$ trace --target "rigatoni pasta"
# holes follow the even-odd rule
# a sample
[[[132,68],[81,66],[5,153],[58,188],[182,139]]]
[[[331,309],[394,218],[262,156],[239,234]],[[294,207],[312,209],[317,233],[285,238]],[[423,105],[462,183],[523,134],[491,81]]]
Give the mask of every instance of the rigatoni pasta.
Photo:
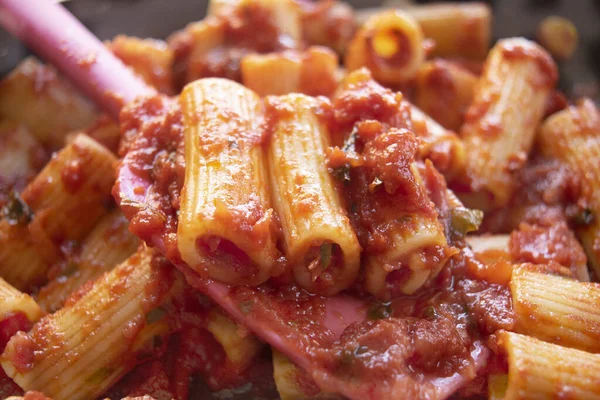
[[[36,174],[43,165],[47,158],[47,153],[37,140],[28,130],[25,126],[5,121],[7,122],[0,123],[0,204],[6,201],[5,197],[7,193],[14,191],[20,193],[26,185]]]
[[[376,80],[385,84],[399,84],[407,81],[415,76],[425,57],[425,51],[423,47],[423,34],[417,22],[407,14],[399,10],[392,10],[372,15],[357,32],[348,47],[345,57],[345,66],[351,71],[364,67],[368,67]]]
[[[296,281],[310,292],[331,295],[349,287],[357,276],[360,264],[360,246],[345,210],[343,200],[333,176],[328,172],[326,154],[331,139],[326,120],[321,119],[318,114],[319,100],[306,96],[294,94],[278,97],[269,97],[266,102],[267,122],[271,131],[267,148],[267,156],[274,209],[279,217],[284,241],[285,254],[293,269]]]
[[[280,53],[258,54],[250,54],[242,58],[240,66],[242,79],[242,83],[260,96],[275,95],[282,95],[290,93],[302,93],[313,96],[323,95],[328,96],[332,95],[337,86],[337,80],[338,60],[336,54],[327,48],[314,46],[302,51],[289,50]],[[282,79],[273,79],[274,76],[286,77]]]
[[[525,164],[533,143],[536,129],[543,116],[548,96],[557,79],[556,67],[548,53],[534,43],[522,38],[500,40],[489,53],[483,73],[476,86],[473,102],[467,111],[464,124],[460,133],[463,139],[467,156],[466,174],[471,188],[480,193],[468,199],[468,205],[485,210],[502,207],[508,203],[514,189],[514,172]],[[467,195],[462,198],[467,202]]]
[[[135,72],[141,76],[146,82],[154,87],[160,92],[169,95],[174,95],[172,72],[171,68],[174,58],[173,50],[169,48],[164,41],[148,39],[141,39],[118,34],[108,45],[112,52],[126,64],[133,68]]]
[[[119,36],[110,44],[115,54],[166,95],[147,86],[145,94],[124,106],[109,104],[110,116],[93,113],[94,124],[62,130],[64,115],[52,116],[62,103],[22,83],[38,80],[45,91],[48,87],[43,77],[11,75],[0,86],[0,171],[0,248],[0,398],[24,394],[23,398],[84,399],[92,398],[193,399],[217,390],[216,397],[271,398],[296,399],[411,400],[471,397],[506,398],[598,397],[600,337],[599,287],[596,274],[588,274],[585,254],[572,230],[577,230],[593,261],[598,248],[596,190],[598,111],[590,101],[559,112],[542,125],[542,119],[566,106],[555,86],[556,67],[540,47],[522,38],[501,40],[489,55],[482,75],[481,64],[490,43],[490,8],[482,4],[437,5],[376,12],[359,28],[350,7],[336,0],[212,0],[207,18],[170,37],[169,43]],[[28,90],[15,104],[41,113],[32,116],[19,109],[3,115],[4,95],[21,86]],[[102,64],[103,58],[89,54],[72,67],[84,75]],[[20,193],[46,159],[33,166],[34,158],[64,145],[42,172]],[[133,75],[116,59],[113,78]],[[18,0],[0,6],[6,13],[32,0]],[[40,120],[55,117],[46,124],[61,130],[49,132]],[[452,58],[425,60],[436,53]],[[107,92],[119,101],[119,89]]]
[[[25,125],[36,138],[43,144],[53,149],[59,148],[64,145],[64,135],[73,130],[85,128],[96,116],[96,111],[93,105],[80,94],[51,67],[43,65],[33,58],[27,58],[12,73],[0,82],[0,117]]]
[[[80,250],[61,263],[53,279],[39,290],[36,298],[41,307],[48,312],[54,312],[61,308],[68,296],[89,281],[93,281],[101,275],[127,259],[139,247],[139,239],[128,231],[128,222],[119,210],[113,210],[101,219],[98,223],[82,242]]]
[[[261,110],[258,96],[247,88],[233,82],[221,79],[203,79],[187,86],[181,96],[181,102],[185,124],[185,151],[186,155],[185,182],[182,192],[178,226],[178,246],[182,259],[193,269],[205,276],[232,284],[259,284],[270,277],[279,256],[275,243],[275,223],[269,190],[269,183],[264,152],[261,146],[263,133],[259,124]]]
[[[23,315],[28,323],[34,323],[43,316],[43,312],[40,307],[31,296],[18,290],[6,282],[4,279],[0,278],[0,322],[4,321],[9,318],[19,318],[19,315]],[[8,337],[7,332],[2,332],[2,338]],[[6,324],[2,323],[0,329],[1,332],[6,326]],[[4,346],[7,343],[0,343],[0,346]],[[19,327],[24,329],[23,325]],[[13,334],[16,332],[12,332],[9,334]]]
[[[540,128],[537,137],[540,150],[545,155],[556,159],[566,164],[568,168],[580,178],[582,188],[578,204],[582,218],[576,222],[576,231],[587,253],[590,263],[596,272],[600,272],[600,206],[600,167],[597,161],[600,154],[600,114],[595,104],[590,99],[584,99],[577,106],[572,106],[549,117]]]
[[[149,314],[165,301],[177,278],[176,274],[168,264],[153,256],[152,249],[142,249],[125,262],[95,282],[89,291],[57,312],[42,319],[28,333],[22,332],[13,337],[0,358],[0,362],[7,374],[26,390],[38,390],[55,399],[89,399],[101,394],[136,364],[136,360],[132,348],[141,332],[155,320]],[[31,362],[25,370],[20,363],[25,358]]]
[[[57,262],[62,256],[60,246],[69,241],[77,241],[82,239],[108,210],[111,205],[111,190],[115,175],[116,157],[108,150],[85,135],[81,134],[56,155],[22,193],[22,198],[33,212],[28,228],[42,255],[50,262]]]
[[[462,125],[465,111],[472,102],[474,88],[478,77],[470,71],[454,63],[444,60],[436,59],[425,63],[420,68],[415,79],[415,105],[447,129],[458,131]]]
[[[506,352],[508,360],[508,379],[504,399],[509,400],[525,399],[530,400],[543,400],[555,398],[562,393],[576,399],[594,399],[600,397],[600,388],[597,384],[597,378],[600,373],[600,355],[588,353],[580,350],[572,349],[553,344],[546,343],[537,339],[515,333],[501,332],[498,336],[499,347]]]
[[[545,341],[554,342],[563,346],[576,348],[600,354],[600,313],[599,309],[600,293],[600,285],[596,283],[584,283],[562,277],[531,271],[524,268],[514,268],[510,284],[516,319],[516,331],[525,334],[533,336]]]

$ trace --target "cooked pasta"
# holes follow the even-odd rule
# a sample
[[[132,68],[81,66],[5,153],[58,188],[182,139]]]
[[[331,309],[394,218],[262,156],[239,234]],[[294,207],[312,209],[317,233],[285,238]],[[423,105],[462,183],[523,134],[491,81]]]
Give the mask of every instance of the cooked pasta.
[[[10,318],[18,317],[20,314],[24,316],[29,323],[34,323],[44,315],[40,307],[31,296],[18,290],[9,284],[3,279],[0,278],[0,322]],[[6,337],[6,333],[4,331],[2,337]],[[7,343],[0,343],[3,346]],[[2,323],[2,327],[6,326]],[[15,331],[10,334],[16,333]]]
[[[474,89],[478,77],[468,70],[456,64],[443,60],[437,59],[425,63],[420,67],[415,80],[416,91],[415,96],[415,104],[423,111],[447,129],[458,131],[462,125],[466,110],[472,102]]]
[[[8,122],[0,123],[0,204],[4,203],[6,194],[12,191],[20,193],[23,189],[33,178],[43,165],[47,158],[47,153],[37,140],[24,125]]]
[[[302,93],[313,96],[323,95],[328,96],[332,95],[337,86],[337,76],[338,60],[336,54],[327,48],[319,47],[311,47],[304,51],[298,51],[290,50],[279,53],[270,53],[265,55],[257,54],[246,55],[241,61],[241,80],[244,85],[255,92],[260,96],[275,95],[282,95],[290,93]],[[285,79],[273,79],[273,76],[285,76]]]
[[[345,57],[345,65],[351,71],[367,66],[372,72],[375,79],[386,84],[399,84],[413,78],[416,74],[425,57],[425,51],[423,47],[423,34],[417,22],[409,15],[398,10],[390,11],[376,14],[369,18],[357,32],[348,47]]]
[[[26,390],[39,390],[56,399],[87,399],[101,394],[136,364],[136,354],[132,352],[132,347],[139,344],[138,338],[153,322],[150,313],[164,302],[177,278],[174,271],[163,261],[153,258],[152,249],[142,249],[112,271],[104,276],[55,314],[49,315],[36,323],[31,331],[19,333],[11,339],[0,359],[2,366],[8,375]],[[23,360],[28,360],[28,367],[23,367]],[[153,335],[148,340],[155,340]]]
[[[422,30],[425,37],[433,41],[432,55],[443,57],[463,57],[475,60],[483,60],[489,49],[491,37],[491,27],[492,11],[488,5],[476,2],[462,3],[450,3],[427,4],[404,8],[406,12],[417,21]],[[364,12],[359,10],[359,20],[364,20],[374,13],[371,9]]]
[[[575,103],[557,87],[556,63],[540,46],[525,38],[501,38],[490,50],[492,9],[483,3],[414,5],[388,1],[389,9],[358,11],[340,0],[210,0],[206,17],[161,40],[120,35],[102,45],[57,2],[35,0],[0,0],[0,24],[58,69],[28,57],[0,82],[0,398],[31,400],[128,399],[152,400],[216,398],[396,400],[600,398],[600,202],[600,113],[591,98]],[[558,49],[544,34],[545,48]],[[98,102],[98,110],[78,89]]]
[[[301,95],[294,94],[278,97],[269,97],[266,102],[266,115],[273,125],[267,149],[267,156],[274,209],[279,218],[284,239],[285,256],[292,266],[296,280],[301,286],[313,293],[334,294],[348,287],[355,281],[360,265],[360,246],[347,214],[334,177],[327,170],[326,150],[330,143],[330,134],[325,122],[318,115],[319,100]]]
[[[553,344],[546,343],[530,337],[510,332],[502,332],[498,334],[499,344],[506,353],[508,360],[508,378],[504,399],[510,400],[517,399],[551,399],[561,395],[579,399],[593,399],[600,396],[600,389],[597,384],[597,377],[600,370],[600,355],[590,353]]]
[[[36,298],[41,307],[48,312],[54,312],[60,309],[69,295],[77,290],[89,281],[93,281],[101,275],[127,259],[133,253],[139,245],[139,240],[128,231],[128,222],[119,210],[114,210],[102,218],[82,242],[78,254],[73,254],[59,266],[59,271],[53,279],[39,290]]]
[[[81,240],[107,211],[111,203],[110,191],[114,181],[116,157],[105,148],[85,135],[81,134],[59,152],[24,190],[21,196],[33,213],[28,226],[32,238],[43,256],[50,262],[57,262],[61,257],[61,247],[71,241]]]
[[[62,147],[64,143],[64,136],[71,131],[84,128],[93,121],[96,115],[96,111],[93,105],[79,93],[51,67],[43,65],[33,58],[27,58],[12,73],[0,82],[0,117],[22,124],[42,143],[54,149]]]
[[[467,156],[466,174],[472,189],[478,192],[473,197],[465,196],[468,204],[481,209],[500,208],[507,204],[514,189],[514,172],[523,167],[533,144],[536,128],[543,116],[548,96],[557,79],[556,68],[549,55],[540,47],[534,43],[521,38],[503,39],[496,44],[487,57],[483,74],[476,85],[473,102],[467,111],[464,124],[461,130]]]
[[[577,224],[577,233],[585,249],[591,264],[597,274],[600,270],[600,218],[596,217],[600,214],[600,168],[597,162],[600,152],[600,112],[590,99],[584,99],[576,106],[572,106],[549,117],[540,128],[537,138],[541,152],[566,164],[581,180],[582,188],[578,206],[582,208],[581,213],[590,215]]]
[[[513,269],[510,285],[517,324],[515,328],[518,332],[533,336],[545,341],[596,353],[600,353],[600,348],[598,335],[600,324],[600,314],[598,310],[600,287],[597,283],[583,283],[561,277],[530,271],[520,268]]]
[[[154,87],[162,93],[170,95],[174,94],[171,66],[173,62],[174,56],[172,49],[168,48],[167,44],[163,41],[147,39],[141,39],[122,35],[118,35],[107,45],[117,57],[118,57],[127,65],[131,66],[146,82]]]
[[[178,231],[178,247],[183,260],[193,269],[206,276],[233,284],[258,284],[268,279],[275,268],[279,253],[275,244],[275,223],[271,203],[265,155],[261,145],[262,135],[258,120],[261,116],[259,98],[255,93],[236,83],[220,79],[203,79],[187,86],[181,96],[182,109],[185,123],[186,151],[185,183],[181,198]],[[215,124],[221,120],[226,124]],[[246,228],[237,229],[241,224]]]

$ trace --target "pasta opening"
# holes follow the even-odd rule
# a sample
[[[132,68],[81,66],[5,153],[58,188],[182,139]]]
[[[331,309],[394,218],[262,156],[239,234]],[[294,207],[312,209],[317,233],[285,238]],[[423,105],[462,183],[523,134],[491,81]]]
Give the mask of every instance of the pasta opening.
[[[234,243],[226,239],[216,236],[204,236],[196,239],[196,246],[198,251],[203,257],[206,263],[213,267],[217,266],[222,270],[221,274],[234,273],[238,276],[246,276],[251,277],[259,272],[259,268],[246,253]]]
[[[329,242],[324,242],[319,245],[314,245],[310,247],[306,254],[304,264],[310,273],[313,283],[320,279],[325,281],[328,280],[328,276],[332,276],[343,267],[343,252],[341,248],[338,244]]]
[[[411,50],[409,38],[402,32],[396,29],[387,29],[377,31],[368,41],[369,45],[374,61],[397,66],[403,66],[410,60],[412,51]]]

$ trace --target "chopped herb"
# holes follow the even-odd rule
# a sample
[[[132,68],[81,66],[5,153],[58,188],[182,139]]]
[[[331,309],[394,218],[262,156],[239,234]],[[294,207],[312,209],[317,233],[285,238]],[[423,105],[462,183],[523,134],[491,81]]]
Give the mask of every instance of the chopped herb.
[[[105,380],[113,373],[116,371],[113,368],[103,367],[96,371],[86,379],[86,383],[90,385],[97,385],[101,384]]]
[[[339,360],[341,364],[346,366],[352,364],[353,360],[354,362],[355,356],[354,351],[347,349],[345,349],[341,351],[339,358]]]
[[[239,305],[239,307],[242,313],[246,315],[250,313],[253,309],[254,305],[254,301],[252,300],[244,300],[246,301],[242,301]]]
[[[349,155],[351,156],[356,155],[357,128],[355,127],[348,137],[344,142],[342,147],[342,151],[348,156]],[[342,166],[333,169],[332,174],[334,177],[345,184],[348,184],[351,180],[350,172],[351,166],[348,162]]]
[[[69,277],[73,275],[77,272],[79,268],[78,264],[73,261],[69,261],[66,265],[62,272],[61,276],[65,277]]]
[[[331,263],[332,257],[332,244],[330,243],[323,243],[320,247],[320,260],[321,266],[323,270],[327,269]]]
[[[355,126],[350,134],[346,139],[344,142],[342,149],[345,153],[356,153],[356,143],[358,135],[358,128]]]
[[[434,306],[430,306],[425,309],[423,314],[425,317],[426,318],[430,319],[434,319],[438,317],[438,315],[435,307]]]
[[[477,231],[483,219],[483,212],[479,210],[470,209],[462,207],[458,207],[451,211],[451,226],[453,231],[459,236],[463,236],[470,232]]]
[[[348,184],[351,180],[350,173],[350,165],[347,163],[342,166],[337,168],[333,168],[332,174],[334,178],[344,183],[344,184]]]
[[[166,311],[162,308],[158,307],[147,313],[146,320],[147,324],[151,324],[156,322],[160,320],[166,315]]]
[[[373,320],[385,319],[390,317],[392,313],[392,309],[390,303],[376,303],[370,307],[367,314],[368,319]]]
[[[153,348],[156,349],[160,348],[163,344],[164,342],[162,336],[158,335],[155,335],[153,338]]]
[[[377,177],[369,184],[368,188],[370,192],[374,192],[383,182]]]
[[[594,222],[595,221],[595,217],[593,213],[590,209],[586,208],[582,210],[575,216],[574,221],[575,224],[582,227],[584,226],[588,226]]]
[[[355,355],[361,355],[366,353],[370,350],[369,349],[367,346],[361,345],[362,346],[358,346],[355,351]]]
[[[8,220],[11,225],[22,224],[27,224],[32,220],[33,214],[27,204],[22,200],[18,194],[10,192],[8,201],[2,209],[1,215]]]

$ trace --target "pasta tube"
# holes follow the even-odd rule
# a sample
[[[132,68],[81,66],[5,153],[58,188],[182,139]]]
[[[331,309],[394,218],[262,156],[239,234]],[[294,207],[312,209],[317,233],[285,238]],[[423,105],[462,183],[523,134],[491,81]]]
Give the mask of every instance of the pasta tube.
[[[364,67],[368,67],[376,80],[385,84],[398,84],[414,78],[425,57],[425,51],[423,47],[423,34],[417,22],[410,16],[398,10],[391,10],[376,14],[369,18],[355,35],[348,47],[345,57],[345,66],[351,71]]]
[[[281,400],[330,400],[341,399],[341,396],[329,393],[321,392],[318,387],[306,373],[296,367],[285,355],[274,349],[272,350],[273,368],[273,375],[277,390]]]
[[[331,295],[350,286],[356,278],[360,264],[360,247],[345,210],[335,182],[327,167],[326,151],[330,143],[329,133],[326,122],[319,118],[319,101],[308,96],[293,94],[279,97],[268,97],[266,111],[272,131],[267,151],[274,209],[279,217],[284,240],[286,258],[293,267],[295,279],[304,288],[310,292]]]
[[[554,399],[563,395],[578,399],[597,399],[600,395],[600,387],[597,383],[597,378],[600,373],[600,355],[547,343],[524,335],[502,331],[498,336],[498,343],[507,354],[508,362],[508,380],[504,400],[511,400],[525,399],[530,400],[547,400]]]
[[[418,108],[411,104],[410,111],[413,130],[416,136],[420,138],[419,149],[419,159],[430,159],[437,169],[444,174],[445,177],[450,180],[464,172],[466,157],[463,141],[453,132],[446,129]]]
[[[41,288],[36,298],[42,308],[48,312],[54,312],[62,307],[67,297],[89,281],[93,281],[101,275],[127,259],[139,247],[139,239],[128,231],[128,221],[119,210],[115,210],[102,218],[82,242],[79,254],[73,255],[63,266],[57,276],[46,285]]]
[[[275,95],[282,95],[290,93],[302,93],[314,96],[322,95],[327,96],[332,95],[338,85],[336,77],[338,65],[337,55],[327,48],[319,47],[311,47],[304,51],[295,51],[291,50],[279,53],[270,53],[265,55],[257,54],[250,54],[244,57],[241,62],[241,68],[242,82],[245,86],[254,91],[260,96]]]
[[[540,273],[522,268],[514,268],[510,283],[510,287],[516,319],[516,331],[536,337],[542,340],[553,342],[565,346],[596,353],[600,353],[600,311],[598,307],[598,299],[600,295],[600,284],[580,282],[562,277]]]
[[[270,15],[272,23],[282,35],[287,36],[289,40],[300,42],[302,37],[300,14],[300,7],[292,0],[210,0],[208,8],[208,15],[223,16],[229,16],[233,9],[243,9],[249,7],[257,7],[266,10]]]
[[[39,252],[50,262],[57,262],[61,256],[60,246],[66,242],[81,240],[94,227],[96,223],[107,211],[112,202],[111,191],[115,176],[116,157],[108,150],[85,135],[80,134],[54,157],[22,193],[22,197],[34,214],[28,227],[34,241],[39,247]]]
[[[181,202],[178,220],[178,246],[182,259],[193,269],[202,275],[230,284],[260,284],[270,277],[279,255],[276,245],[273,210],[270,205],[268,177],[261,143],[263,134],[259,122],[261,115],[259,98],[255,93],[234,82],[215,78],[199,80],[185,87],[180,98],[184,120],[185,150],[185,181],[181,196]]]
[[[28,333],[20,332],[11,339],[0,359],[2,366],[8,375],[24,390],[39,390],[56,400],[73,400],[95,398],[101,394],[127,372],[135,366],[137,353],[132,350],[143,348],[139,340],[156,323],[162,323],[155,316],[157,308],[166,301],[177,278],[176,272],[171,265],[153,256],[151,249],[141,249],[140,251],[95,282],[89,291],[54,314],[44,317]],[[159,342],[151,336],[152,343]]]
[[[476,75],[454,63],[440,59],[423,63],[416,76],[415,83],[416,88],[415,95],[415,104],[422,110],[447,129],[458,131],[462,125],[465,111],[472,102],[474,87],[477,81]]]
[[[34,322],[38,320],[43,314],[38,304],[28,295],[21,292],[6,282],[4,279],[0,278],[0,319],[3,319],[12,313],[21,312],[27,317],[29,321]]]
[[[492,11],[489,6],[483,3],[472,2],[459,4],[452,2],[447,3],[425,4],[402,9],[413,18],[420,26],[425,37],[432,41],[434,45],[430,55],[440,57],[458,57],[476,60],[483,60],[489,49],[491,37],[491,29]],[[357,15],[359,22],[367,21],[374,13],[378,13],[379,9],[367,9],[358,11]]]
[[[36,138],[43,144],[53,149],[64,146],[64,136],[71,131],[84,128],[92,122],[96,116],[96,111],[93,105],[81,95],[66,81],[59,77],[53,68],[41,64],[33,58],[27,58],[17,66],[14,71],[0,82],[0,118],[14,121],[25,125]]]
[[[478,193],[473,199],[463,198],[469,206],[483,210],[504,207],[511,198],[515,183],[514,172],[524,166],[532,146],[536,129],[542,118],[548,96],[557,79],[556,66],[547,52],[534,43],[522,38],[500,40],[491,51],[487,58],[483,74],[476,85],[473,102],[467,112],[461,132],[467,156],[466,174],[472,189]]]
[[[540,150],[544,155],[557,159],[567,165],[581,180],[581,190],[579,204],[582,205],[581,216],[576,222],[576,232],[588,256],[589,262],[598,275],[600,271],[600,166],[598,162],[600,155],[600,114],[597,108],[591,100],[585,99],[576,106],[572,106],[549,117],[542,126],[537,137]]]
[[[344,54],[347,46],[351,40],[357,27],[353,8],[347,3],[340,1],[322,1],[317,3],[307,2],[300,2],[302,13],[301,23],[303,38],[310,45],[316,45],[325,46],[334,50],[339,54]]]
[[[413,294],[431,278],[435,277],[452,254],[448,252],[447,240],[444,234],[443,227],[435,215],[431,216],[426,214],[400,214],[397,207],[378,208],[377,213],[391,221],[400,221],[391,225],[387,234],[390,247],[381,253],[366,255],[365,260],[365,285],[368,292],[383,300],[389,300],[401,294]]]
[[[108,48],[120,59],[144,79],[144,81],[156,88],[160,92],[169,95],[175,94],[172,79],[172,66],[174,57],[173,50],[169,48],[165,42],[160,40],[144,39],[122,35],[118,35],[108,44]]]
[[[0,275],[10,284],[22,291],[28,291],[45,282],[47,269],[51,266],[38,252],[37,246],[32,237],[27,227],[31,217],[25,204],[18,199],[13,199],[6,206],[10,214],[0,221]]]
[[[4,122],[0,124],[0,204],[3,204],[3,196],[12,191],[21,192],[26,185],[36,174],[47,158],[46,152],[34,136],[28,130],[24,125],[20,125],[8,122]]]
[[[252,333],[242,328],[217,308],[215,306],[209,313],[207,321],[206,329],[211,332],[218,343],[222,346],[230,365],[238,371],[243,371],[250,367],[255,358],[260,352],[264,348],[264,344],[259,341]]]
[[[0,278],[0,352],[4,350],[8,340],[19,331],[26,331],[30,329],[33,323],[42,317],[43,313],[38,304],[28,295],[18,290],[6,282],[4,279]],[[3,395],[1,386],[3,383],[0,377],[0,395]],[[4,371],[0,371],[1,376]]]

